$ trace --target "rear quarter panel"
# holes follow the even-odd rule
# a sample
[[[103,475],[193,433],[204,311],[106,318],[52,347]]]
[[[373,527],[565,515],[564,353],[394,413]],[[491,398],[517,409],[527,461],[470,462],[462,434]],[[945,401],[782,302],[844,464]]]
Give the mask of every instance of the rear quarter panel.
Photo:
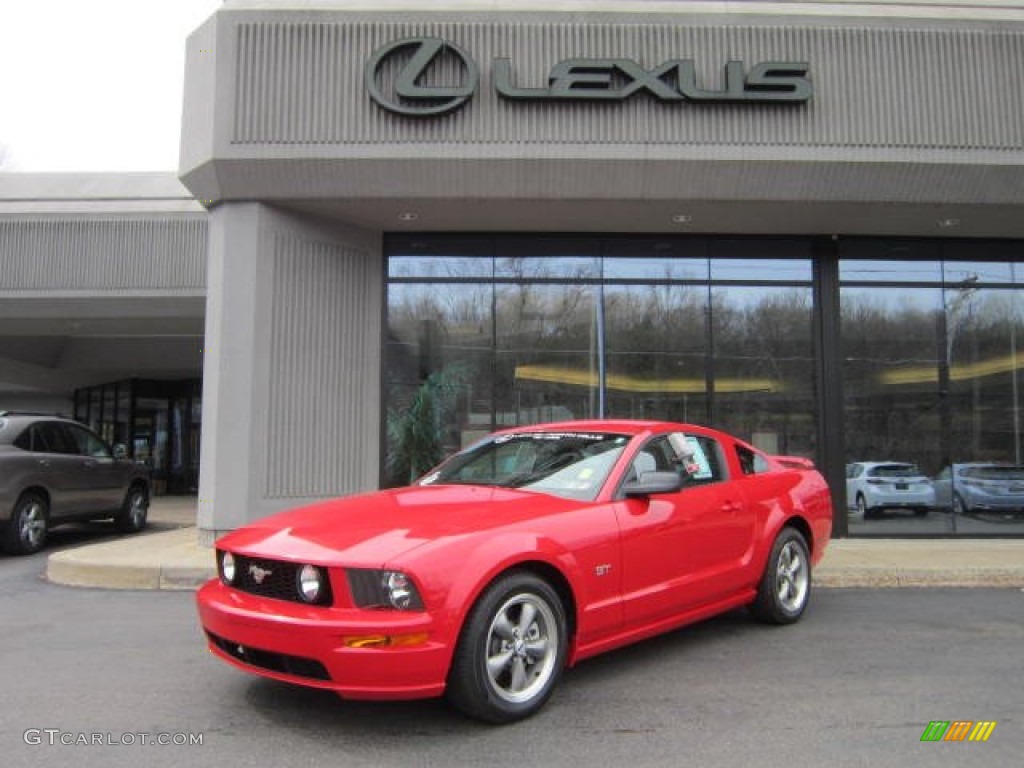
[[[780,471],[766,473],[757,476],[759,482],[754,487],[751,500],[762,508],[763,522],[760,530],[756,571],[759,576],[767,560],[773,543],[783,527],[793,525],[805,534],[810,551],[812,563],[817,564],[822,558],[831,535],[833,515],[831,494],[825,480],[816,469],[784,469]]]

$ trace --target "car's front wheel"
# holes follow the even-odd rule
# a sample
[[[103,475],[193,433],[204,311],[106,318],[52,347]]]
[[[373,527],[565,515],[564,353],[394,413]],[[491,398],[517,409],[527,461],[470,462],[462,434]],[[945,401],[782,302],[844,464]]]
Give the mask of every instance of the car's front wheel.
[[[147,519],[149,502],[147,493],[143,487],[135,484],[127,493],[120,512],[115,518],[115,523],[120,532],[133,533],[140,531],[145,527]]]
[[[48,523],[48,503],[42,495],[34,492],[26,492],[19,498],[14,507],[4,540],[4,550],[10,554],[19,555],[31,554],[40,550],[46,542]]]
[[[493,723],[506,723],[525,718],[537,712],[549,698],[564,668],[568,644],[565,610],[557,593],[545,580],[527,572],[509,572],[487,588],[472,609],[463,628],[448,679],[447,694],[454,705],[470,716]]]
[[[756,598],[749,608],[755,618],[766,623],[787,624],[797,621],[802,615],[808,603],[811,589],[811,566],[808,547],[804,536],[794,528],[786,527],[780,532],[773,545],[760,582]]]

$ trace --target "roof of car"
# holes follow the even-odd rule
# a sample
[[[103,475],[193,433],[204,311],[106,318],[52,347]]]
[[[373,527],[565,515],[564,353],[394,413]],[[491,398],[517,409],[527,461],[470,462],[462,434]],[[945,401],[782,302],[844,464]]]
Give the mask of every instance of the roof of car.
[[[20,411],[0,411],[0,444],[7,444],[13,441],[21,432],[23,428],[29,424],[42,420],[52,420],[73,423],[79,423],[67,417],[59,414],[38,412]]]
[[[684,429],[707,430],[711,428],[696,425],[654,420],[608,419],[587,419],[544,423],[511,427],[500,431],[505,432],[564,432],[589,431],[614,432],[631,435],[636,435],[646,432]]]

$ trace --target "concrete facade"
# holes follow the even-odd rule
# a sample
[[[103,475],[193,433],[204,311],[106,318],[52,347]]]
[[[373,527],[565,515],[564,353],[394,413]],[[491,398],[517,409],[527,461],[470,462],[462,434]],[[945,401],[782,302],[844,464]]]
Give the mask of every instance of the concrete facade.
[[[28,178],[0,182],[0,378],[6,406],[38,407],[65,398],[70,388],[142,373],[204,373],[202,460],[198,519],[203,539],[297,503],[375,488],[379,482],[386,266],[384,235],[405,232],[535,232],[1024,238],[1024,3],[466,2],[292,3],[228,2],[188,38],[179,182],[168,176]],[[398,114],[372,99],[370,81],[398,106],[443,105],[449,97],[402,101],[397,83],[421,43],[400,47],[367,72],[376,54],[400,41],[428,39],[456,44],[466,59],[443,50],[412,85],[465,91],[472,66],[480,78],[463,103],[439,115]],[[744,102],[756,66],[768,62],[804,64],[812,91],[807,101]],[[698,98],[671,95],[690,66]],[[511,98],[498,93],[501,78],[534,98]],[[551,98],[540,93],[561,82],[576,98]]]
[[[941,4],[753,3],[312,3],[278,8],[269,3],[229,3],[189,37],[180,175],[186,186],[212,210],[210,292],[208,301],[206,407],[217,423],[204,432],[200,527],[220,531],[302,499],[374,487],[381,421],[346,412],[355,397],[369,408],[378,403],[383,269],[379,237],[391,231],[520,231],[1021,237],[1024,230],[1024,97],[1018,87],[1024,53],[1024,12],[1015,4],[987,4],[966,10]],[[814,95],[802,103],[718,102],[732,66],[748,76],[760,62],[804,62]],[[569,72],[594,74],[579,59],[602,59],[598,90],[634,89],[622,99],[512,99],[498,93],[500,80],[537,93]],[[398,107],[443,106],[448,97],[402,103],[400,76],[447,94],[470,87],[474,66],[480,80],[459,105],[438,115],[399,114],[370,96],[374,86]],[[323,477],[305,443],[323,404],[338,408],[330,435],[352,440]],[[287,322],[279,313],[321,275],[344,282],[361,305],[328,298]],[[672,86],[673,61],[685,61],[708,101],[676,99],[643,76],[653,71]],[[409,62],[424,38],[458,45],[462,58],[445,49],[419,70]],[[332,334],[323,365],[308,365],[310,333]],[[281,365],[291,343],[305,365]],[[341,387],[332,384],[350,364],[358,367]],[[360,324],[367,334],[344,334],[347,322]]]
[[[131,174],[0,174],[0,408],[56,410],[71,413],[70,394],[77,388],[133,376],[174,378],[200,375],[206,288],[207,213],[171,173]]]
[[[339,225],[327,225],[257,203],[228,203],[212,210],[204,381],[204,422],[198,520],[201,532],[207,538],[296,503],[375,488],[379,479],[380,347],[383,292],[379,236]]]

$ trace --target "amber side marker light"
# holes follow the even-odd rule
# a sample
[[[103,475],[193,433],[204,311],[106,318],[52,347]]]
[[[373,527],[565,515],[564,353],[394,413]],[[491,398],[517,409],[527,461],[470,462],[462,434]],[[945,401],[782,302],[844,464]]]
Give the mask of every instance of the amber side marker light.
[[[343,641],[346,647],[357,648],[377,648],[421,645],[427,642],[429,635],[425,633],[417,633],[391,636],[382,634],[345,637]]]

